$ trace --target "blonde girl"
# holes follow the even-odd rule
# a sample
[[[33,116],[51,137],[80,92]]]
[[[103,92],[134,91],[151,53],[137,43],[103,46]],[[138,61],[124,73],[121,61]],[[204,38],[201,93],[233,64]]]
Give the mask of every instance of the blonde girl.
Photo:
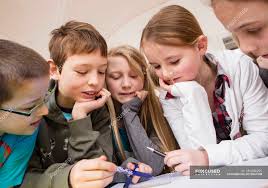
[[[171,131],[165,119],[158,99],[154,92],[155,87],[150,76],[149,69],[143,56],[134,48],[130,46],[120,46],[110,50],[108,54],[108,64],[106,80],[107,86],[111,94],[115,108],[114,122],[118,122],[113,127],[115,135],[117,154],[119,161],[123,161],[131,157],[135,158],[138,161],[147,165],[140,164],[140,170],[147,172],[152,168],[152,172],[154,175],[159,174],[162,172],[164,165],[163,158],[149,151],[146,147],[151,147],[160,150],[164,152],[173,150],[177,147]],[[110,109],[111,112],[114,109]]]

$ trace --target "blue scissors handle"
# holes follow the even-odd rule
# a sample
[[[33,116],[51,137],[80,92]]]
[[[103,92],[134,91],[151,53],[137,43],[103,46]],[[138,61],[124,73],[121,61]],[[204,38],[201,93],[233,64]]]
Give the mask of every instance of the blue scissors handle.
[[[137,171],[134,170],[133,173],[134,176],[138,176],[146,178],[152,178],[153,176],[151,174],[147,173],[145,173]]]
[[[138,176],[143,177],[148,179],[153,177],[151,174],[147,173],[145,173],[137,171],[135,170],[139,167],[138,164],[134,163],[135,166],[133,171],[133,175],[132,175],[128,176],[125,185],[124,183],[124,188],[128,188],[129,186],[132,182],[132,180],[133,176]]]

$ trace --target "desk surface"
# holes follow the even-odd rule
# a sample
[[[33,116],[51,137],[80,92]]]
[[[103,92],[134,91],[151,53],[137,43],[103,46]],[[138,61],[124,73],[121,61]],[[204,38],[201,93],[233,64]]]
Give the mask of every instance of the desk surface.
[[[240,188],[268,188],[268,180],[264,179],[190,179],[189,177],[185,176],[181,176],[177,173],[172,173],[174,174],[166,174],[159,176],[155,180],[151,180],[131,186],[131,188],[143,188],[147,187],[166,188],[201,188],[227,188],[231,187]],[[268,166],[268,157],[260,159],[258,159],[244,162],[237,164],[233,164],[233,165],[256,166]],[[124,184],[118,184],[113,187],[114,188],[122,188]]]

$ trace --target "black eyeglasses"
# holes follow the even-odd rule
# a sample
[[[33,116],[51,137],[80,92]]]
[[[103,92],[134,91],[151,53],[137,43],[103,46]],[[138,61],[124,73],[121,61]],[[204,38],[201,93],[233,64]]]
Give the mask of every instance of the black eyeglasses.
[[[47,103],[49,98],[49,94],[48,93],[42,102],[41,102],[28,111],[23,111],[17,110],[10,108],[0,108],[0,110],[16,114],[26,116],[28,117],[32,115],[32,113],[36,111],[37,109],[41,107],[46,103]]]

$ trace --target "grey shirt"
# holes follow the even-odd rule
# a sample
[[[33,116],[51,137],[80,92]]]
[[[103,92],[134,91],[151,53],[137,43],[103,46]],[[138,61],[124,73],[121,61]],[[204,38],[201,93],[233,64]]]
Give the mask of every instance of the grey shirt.
[[[153,175],[157,175],[161,173],[164,167],[164,162],[163,157],[157,155],[148,150],[146,147],[150,147],[155,149],[160,150],[161,143],[155,132],[155,131],[151,122],[148,122],[148,131],[146,132],[143,126],[139,117],[139,112],[142,105],[142,101],[137,97],[128,102],[122,105],[122,112],[125,112],[122,116],[123,124],[126,130],[131,148],[133,152],[133,157],[139,161],[148,165],[153,169]]]

